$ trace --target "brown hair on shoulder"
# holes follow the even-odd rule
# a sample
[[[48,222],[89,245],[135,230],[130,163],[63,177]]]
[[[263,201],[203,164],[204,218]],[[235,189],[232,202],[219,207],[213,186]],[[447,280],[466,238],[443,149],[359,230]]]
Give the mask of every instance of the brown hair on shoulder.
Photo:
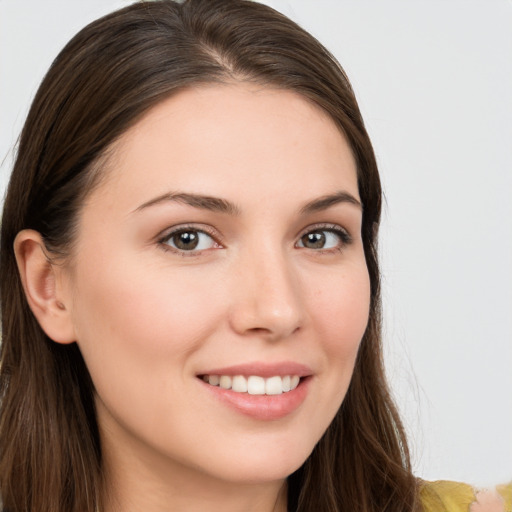
[[[373,150],[349,81],[334,57],[313,37],[290,20],[270,8],[248,0],[188,0],[181,4],[170,0],[138,2],[95,21],[78,33],[57,56],[38,90],[23,129],[3,211],[0,254],[2,341],[0,360],[0,491],[5,509],[11,512],[94,512],[101,508],[102,464],[101,447],[95,413],[93,385],[77,345],[57,345],[45,335],[26,302],[12,246],[18,231],[29,228],[40,232],[50,253],[65,258],[72,250],[81,204],[101,179],[103,165],[114,142],[155,105],[180,90],[200,84],[230,81],[248,81],[297,92],[325,110],[345,135],[357,162],[359,193],[364,206],[362,234],[371,287],[370,319],[359,351],[349,391],[332,424],[302,467],[288,478],[289,511],[407,512],[417,509],[417,484],[412,474],[405,435],[385,379],[382,358],[379,271],[376,246],[381,204],[381,187]]]

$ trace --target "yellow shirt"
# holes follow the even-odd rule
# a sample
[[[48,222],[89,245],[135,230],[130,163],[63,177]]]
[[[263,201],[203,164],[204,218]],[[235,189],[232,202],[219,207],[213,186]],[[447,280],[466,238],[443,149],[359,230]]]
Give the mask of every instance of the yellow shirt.
[[[449,481],[436,481],[434,482],[423,482],[420,489],[420,497],[424,512],[512,512],[512,482],[505,485],[497,486],[495,490],[479,490],[467,484]]]

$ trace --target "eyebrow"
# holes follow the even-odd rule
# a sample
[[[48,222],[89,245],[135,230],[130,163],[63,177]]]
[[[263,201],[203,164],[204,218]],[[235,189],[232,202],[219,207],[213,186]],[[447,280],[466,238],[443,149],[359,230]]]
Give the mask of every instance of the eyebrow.
[[[134,211],[139,211],[152,206],[169,201],[173,201],[186,204],[196,208],[233,215],[240,215],[240,209],[234,204],[224,199],[205,195],[186,193],[166,193],[142,204]]]
[[[225,199],[204,195],[188,193],[166,193],[150,200],[137,207],[134,211],[140,211],[149,207],[170,201],[183,203],[196,208],[233,215],[240,215],[240,209],[233,203]],[[326,195],[308,202],[301,208],[300,212],[302,215],[309,214],[325,210],[337,204],[346,203],[356,206],[362,210],[363,204],[351,194],[345,191],[339,191],[332,194]]]
[[[363,208],[362,203],[351,194],[345,191],[339,191],[332,194],[326,195],[309,202],[301,208],[301,214],[309,214],[325,210],[337,204],[344,203],[352,204],[362,210]]]

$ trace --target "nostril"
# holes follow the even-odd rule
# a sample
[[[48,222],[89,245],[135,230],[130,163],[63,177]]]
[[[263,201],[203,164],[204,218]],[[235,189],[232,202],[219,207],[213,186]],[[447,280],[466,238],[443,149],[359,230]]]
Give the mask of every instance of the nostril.
[[[263,336],[269,339],[284,339],[298,331],[303,322],[305,312],[301,299],[291,290],[287,290],[272,279],[269,286],[263,287],[261,282],[257,285],[239,288],[233,299],[232,307],[230,313],[230,325],[238,334],[245,335]]]

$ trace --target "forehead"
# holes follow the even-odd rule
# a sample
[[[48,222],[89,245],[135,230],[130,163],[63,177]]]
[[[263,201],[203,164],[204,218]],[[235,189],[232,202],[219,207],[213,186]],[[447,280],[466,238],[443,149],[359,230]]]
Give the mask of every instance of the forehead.
[[[295,92],[241,83],[213,85],[190,88],[176,94],[154,107],[116,142],[108,165],[106,182],[100,188],[107,194],[115,189],[117,199],[134,205],[164,192],[194,188],[193,192],[222,197],[250,198],[250,192],[273,199],[283,199],[283,191],[312,196],[325,194],[342,187],[358,198],[356,168],[351,150],[345,138],[330,116],[319,107]]]

